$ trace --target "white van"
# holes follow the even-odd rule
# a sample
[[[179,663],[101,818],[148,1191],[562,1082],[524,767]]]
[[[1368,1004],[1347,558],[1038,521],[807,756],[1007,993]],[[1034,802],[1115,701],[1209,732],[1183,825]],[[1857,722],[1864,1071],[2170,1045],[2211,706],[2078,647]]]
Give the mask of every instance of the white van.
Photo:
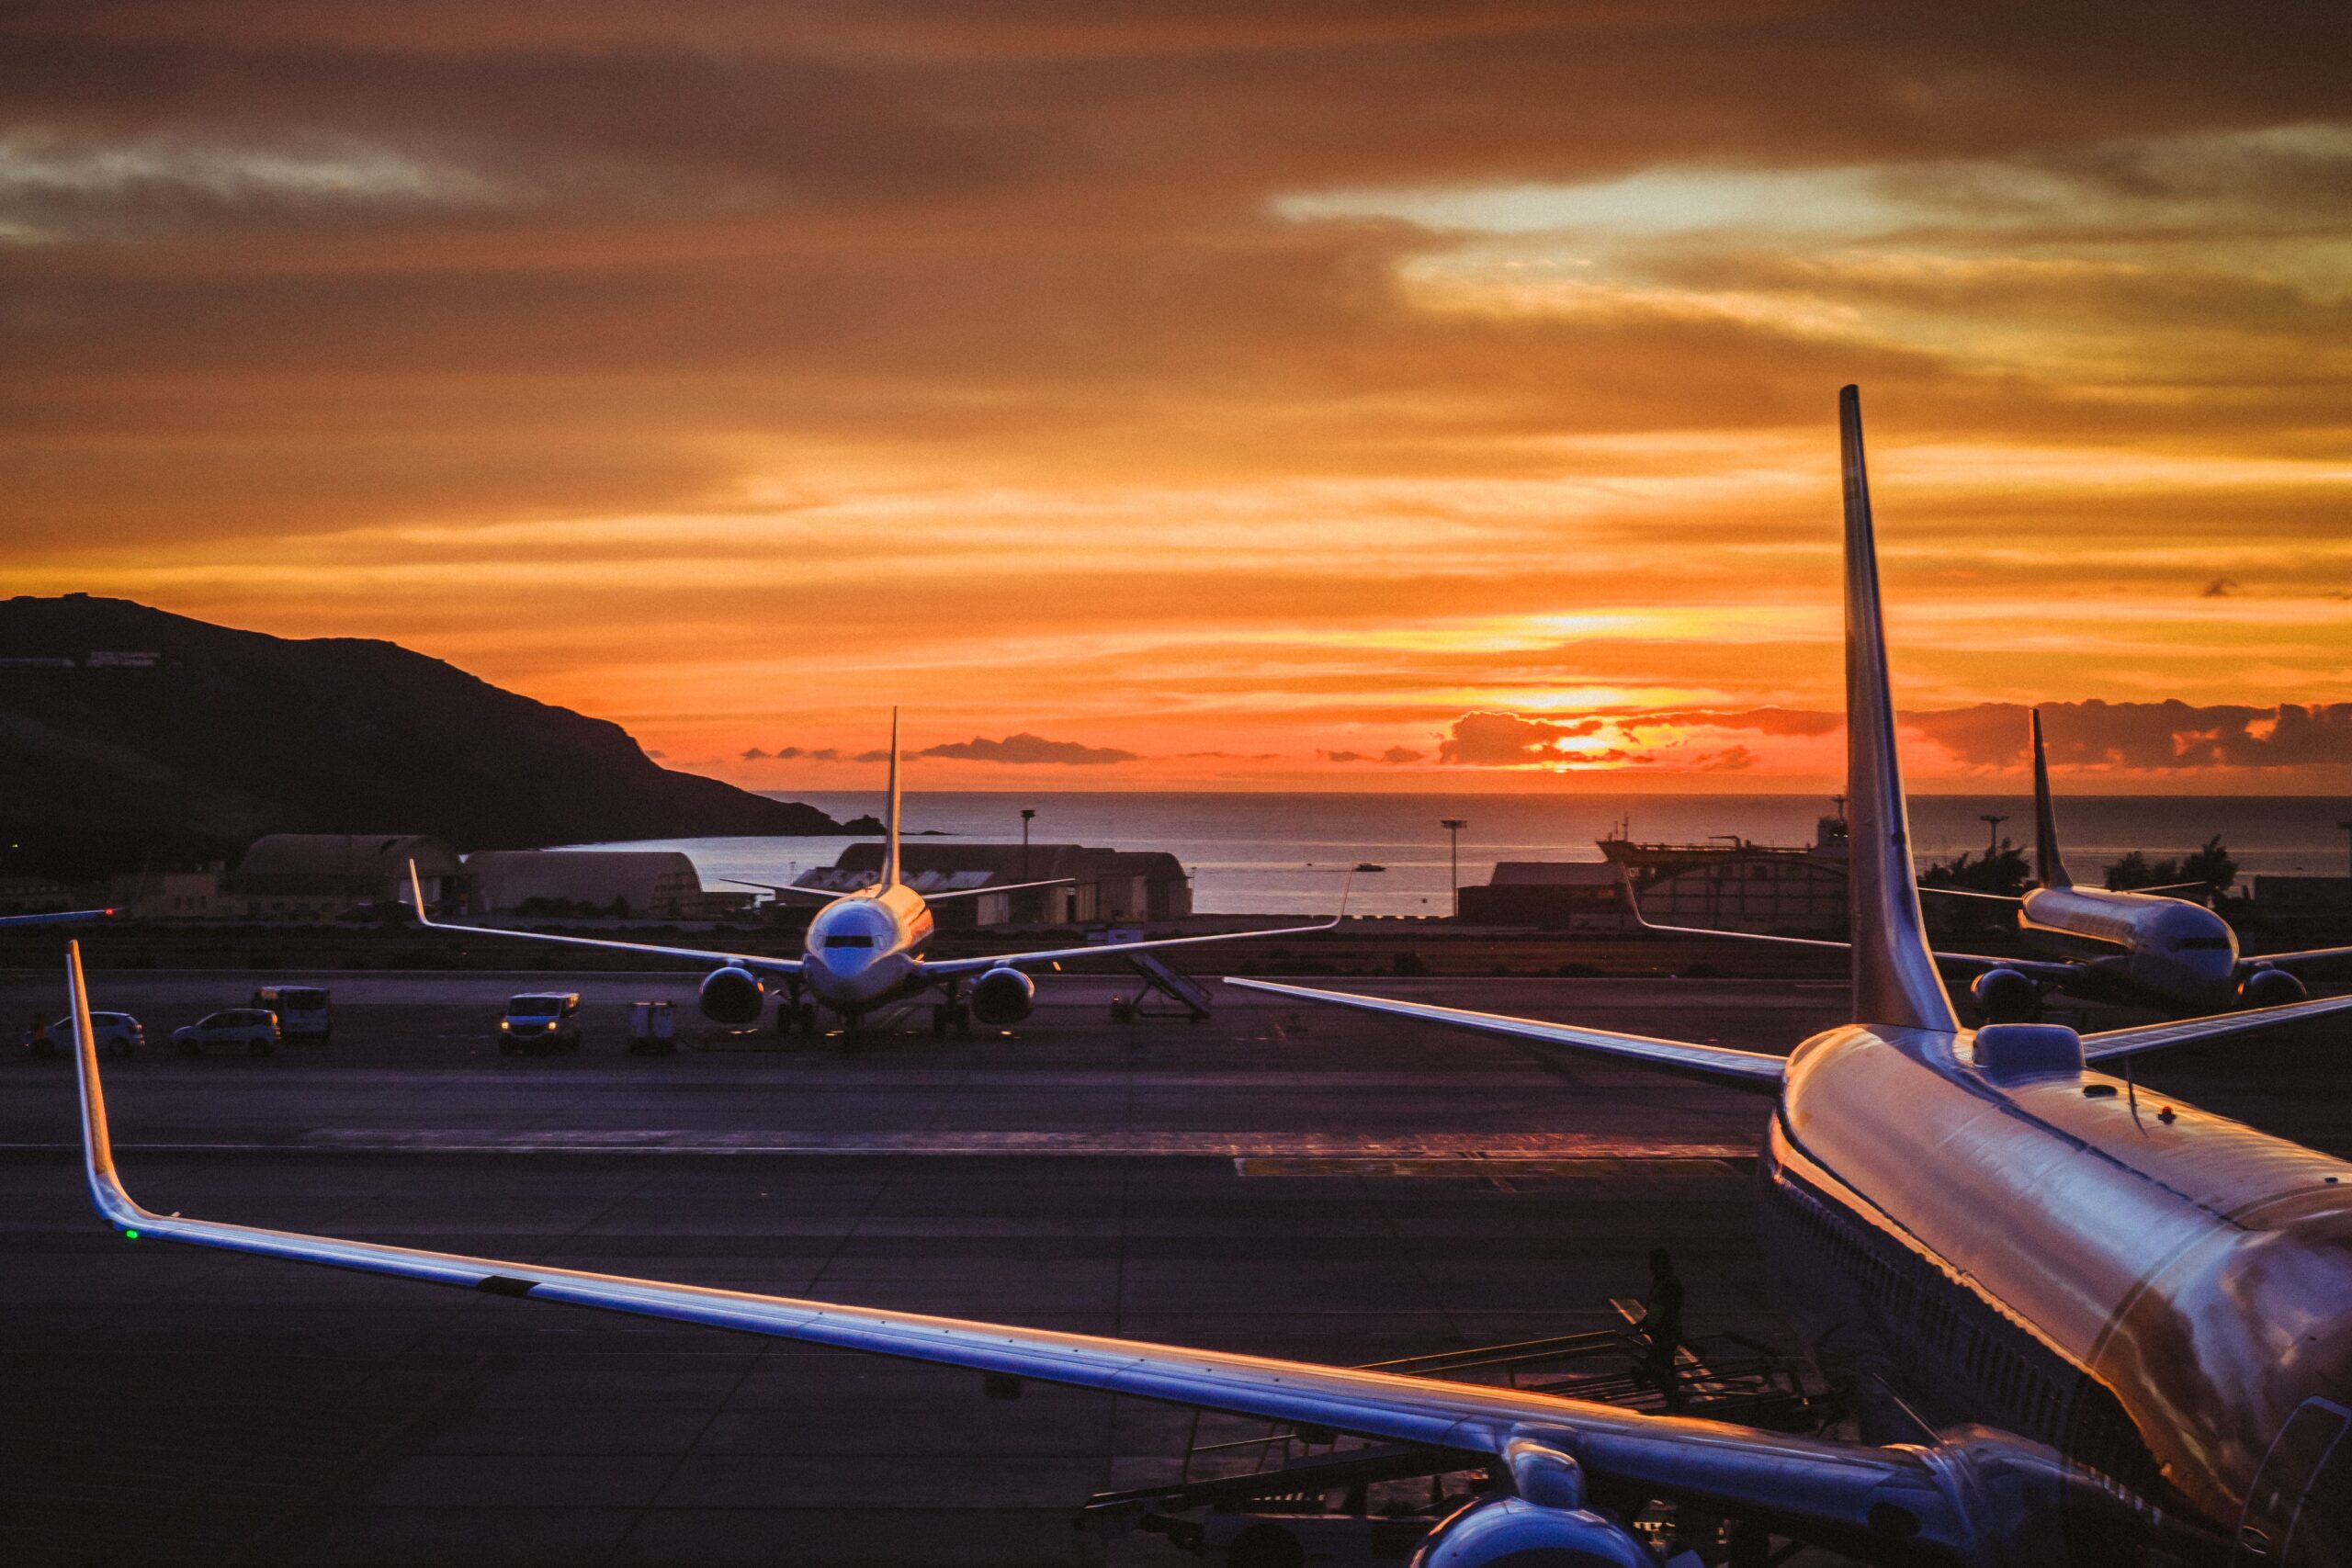
[[[300,986],[263,987],[254,992],[250,1006],[276,1013],[282,1039],[288,1043],[331,1043],[332,1035],[331,993],[324,987]]]

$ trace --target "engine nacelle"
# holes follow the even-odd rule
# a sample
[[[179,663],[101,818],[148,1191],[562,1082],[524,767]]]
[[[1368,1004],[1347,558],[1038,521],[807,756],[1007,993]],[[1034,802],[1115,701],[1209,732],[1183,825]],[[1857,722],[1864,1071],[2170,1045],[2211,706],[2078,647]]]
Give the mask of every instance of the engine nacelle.
[[[1410,1568],[1490,1568],[1500,1563],[1514,1568],[1655,1568],[1656,1561],[1626,1528],[1600,1513],[1582,1508],[1566,1509],[1546,1506],[1518,1496],[1489,1496],[1474,1502],[1444,1519],[1425,1538],[1411,1561]]]
[[[1007,966],[988,970],[974,984],[970,994],[973,1015],[989,1025],[1010,1025],[1028,1018],[1034,1008],[1035,986],[1027,975]]]
[[[1970,985],[1970,994],[1983,1021],[1994,1023],[2028,1023],[2039,1021],[2041,1014],[2041,988],[2032,979],[2017,970],[1996,967],[1978,975]]]
[[[706,1017],[722,1025],[738,1026],[754,1024],[761,1019],[764,1005],[764,989],[759,978],[747,969],[732,965],[714,971],[701,983],[698,998],[700,1010]]]
[[[2273,967],[2256,968],[2248,974],[2240,987],[2239,998],[2243,1006],[2251,1009],[2267,1008],[2291,1004],[2305,999],[2309,992],[2301,980],[2290,972]]]

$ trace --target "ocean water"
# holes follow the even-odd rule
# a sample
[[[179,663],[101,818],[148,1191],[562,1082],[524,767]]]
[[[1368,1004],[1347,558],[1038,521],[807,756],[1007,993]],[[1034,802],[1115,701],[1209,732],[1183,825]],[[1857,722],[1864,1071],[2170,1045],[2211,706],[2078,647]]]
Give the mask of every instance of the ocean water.
[[[908,827],[984,842],[1019,842],[1021,807],[1035,807],[1032,840],[1171,852],[1193,873],[1196,909],[1220,913],[1313,913],[1333,908],[1346,870],[1364,861],[1387,869],[1356,876],[1350,909],[1360,914],[1444,914],[1450,907],[1448,839],[1440,818],[1461,818],[1460,874],[1463,884],[1486,882],[1497,860],[1600,860],[1597,841],[1625,819],[1635,840],[1696,843],[1728,836],[1777,845],[1808,844],[1830,800],[1814,795],[1468,795],[939,792],[907,795]],[[2059,802],[2060,834],[2071,872],[2088,880],[2130,849],[2162,858],[2188,852],[2220,834],[2246,876],[2264,872],[2346,875],[2347,836],[2335,825],[2352,815],[2352,803],[2332,797],[2085,796]],[[733,878],[781,883],[813,866],[831,864],[848,840],[839,838],[704,838],[594,847],[676,849],[687,852],[711,887]],[[1914,798],[1913,833],[1921,865],[1985,847],[1987,812],[2007,816],[1998,831],[2021,844],[2030,840],[2030,798],[1947,795]],[[793,795],[841,819],[881,812],[883,796],[879,791]]]

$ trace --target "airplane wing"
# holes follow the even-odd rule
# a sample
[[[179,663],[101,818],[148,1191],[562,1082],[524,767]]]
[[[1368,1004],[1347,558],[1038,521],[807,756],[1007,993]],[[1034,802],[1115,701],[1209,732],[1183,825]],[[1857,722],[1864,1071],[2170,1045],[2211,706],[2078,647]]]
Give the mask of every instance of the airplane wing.
[[[1713,1045],[1655,1038],[1578,1026],[1228,976],[1223,983],[1234,987],[1586,1052],[1636,1062],[1688,1076],[1769,1093],[1778,1093],[1787,1063],[1783,1057]]]
[[[800,960],[673,946],[447,923],[433,919],[427,912],[414,863],[410,863],[413,907],[419,924],[430,930],[514,939],[587,948],[684,959],[717,965],[730,965],[768,973],[797,974],[804,967]]]
[[[1969,977],[1996,968],[2014,970],[2045,984],[2059,985],[2075,975],[2081,966],[2065,962],[1966,953],[1935,949],[1930,955],[1939,968]],[[1713,938],[1826,951],[1851,952],[1851,944],[1845,941],[1804,938],[1711,928],[1686,927],[1656,923],[1643,915],[1637,900],[1628,900],[1635,920],[1645,930],[1670,934]]]
[[[129,1241],[158,1240],[863,1351],[1417,1444],[1514,1460],[1532,1442],[1565,1455],[1598,1483],[1697,1499],[1830,1547],[1888,1564],[1948,1564],[1982,1558],[1963,1450],[1892,1447],[1773,1433],[1708,1421],[1649,1415],[1510,1387],[1453,1383],[1397,1374],[698,1287],[154,1213],[130,1198],[114,1164],[78,945],[69,959],[86,1180],[99,1215]]]
[[[1074,884],[1075,878],[1065,877],[1001,885],[996,885],[933,892],[924,891],[922,896],[928,903],[936,903],[944,900],[979,897],[984,895]]]
[[[797,885],[775,885],[734,878],[722,878],[721,880],[741,886],[762,889],[778,897],[804,897],[831,901],[865,891],[864,887],[846,891],[833,890]]]
[[[2352,1010],[2352,994],[2179,1021],[2165,1021],[2083,1035],[2085,1061],[2090,1065],[2181,1044],[2222,1039]]]
[[[1989,893],[1978,890],[1924,884],[1920,884],[1917,890],[1923,895],[1934,895],[1972,898],[2016,906],[2022,903],[2022,896]]]
[[[2267,966],[2290,970],[2306,965],[2321,964],[2352,959],[2352,946],[2338,946],[2275,953],[2254,954],[2241,960],[2240,973]]]
[[[1339,911],[1329,920],[1301,926],[1106,943],[972,958],[923,962],[921,972],[934,976],[976,973],[997,967],[1020,968],[1034,964],[1155,950],[1238,941],[1308,934],[1334,930],[1343,919],[1353,873],[1344,886]]]
[[[62,911],[0,917],[0,928],[10,927],[91,921],[113,917],[119,911],[112,908],[72,911]]]

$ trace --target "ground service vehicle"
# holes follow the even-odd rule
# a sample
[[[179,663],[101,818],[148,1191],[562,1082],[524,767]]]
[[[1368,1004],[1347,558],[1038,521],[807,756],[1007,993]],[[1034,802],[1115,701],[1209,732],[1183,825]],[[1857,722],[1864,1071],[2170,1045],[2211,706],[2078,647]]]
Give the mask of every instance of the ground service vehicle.
[[[278,986],[260,987],[253,994],[252,1006],[272,1011],[277,1016],[282,1039],[290,1043],[331,1043],[333,1030],[331,995],[325,987],[300,986]]]
[[[628,1052],[640,1055],[673,1055],[676,1049],[673,1004],[667,1001],[639,1001],[631,1004]]]
[[[527,1052],[566,1052],[577,1050],[581,1044],[580,999],[577,993],[536,993],[513,996],[497,1027],[501,1054],[518,1055]]]

